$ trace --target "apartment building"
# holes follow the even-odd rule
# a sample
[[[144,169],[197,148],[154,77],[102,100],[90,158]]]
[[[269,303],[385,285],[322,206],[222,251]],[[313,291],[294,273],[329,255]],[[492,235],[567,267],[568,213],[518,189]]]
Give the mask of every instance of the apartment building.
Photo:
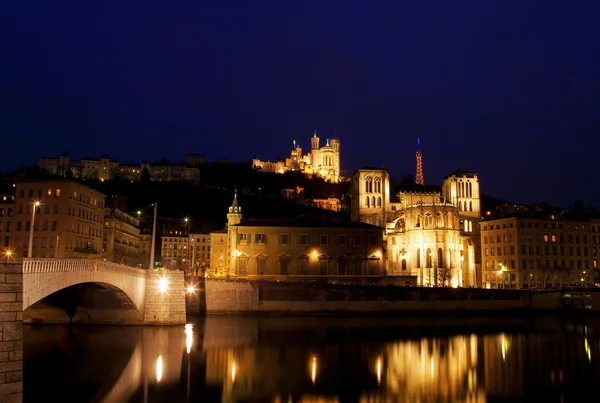
[[[194,154],[188,156],[186,164],[174,164],[164,161],[157,164],[150,164],[145,162],[141,164],[124,164],[110,158],[108,154],[104,154],[99,158],[83,158],[79,160],[73,160],[65,153],[58,157],[43,157],[38,159],[38,168],[50,175],[58,175],[67,177],[98,180],[103,181],[117,178],[134,181],[139,181],[145,169],[148,173],[151,181],[188,181],[198,186],[200,180],[200,171],[198,167],[206,162],[204,155]]]
[[[103,248],[104,258],[116,262],[130,265],[131,266],[138,265],[142,263],[139,258],[140,246],[140,235],[139,220],[133,216],[128,214],[121,210],[110,208],[105,208],[104,215]]]
[[[15,197],[10,224],[10,239],[9,246],[17,258],[26,257],[28,253],[30,233],[33,221],[33,236],[32,257],[45,258],[66,258],[99,257],[102,252],[102,243],[105,195],[81,184],[67,180],[34,180],[17,182]]]
[[[166,235],[161,237],[161,254],[163,267],[171,269],[188,270],[193,270],[195,275],[196,270],[203,270],[208,267],[210,262],[211,242],[210,234],[196,234],[192,233],[187,235]]]
[[[14,194],[1,194],[0,199],[0,258],[6,257],[6,252],[9,252],[10,242],[10,235],[13,217],[14,202],[15,198]],[[10,260],[10,253],[9,258]]]
[[[557,288],[567,286],[592,286],[596,281],[596,271],[598,267],[597,246],[600,222],[580,221],[572,221],[553,216],[543,218],[528,216],[515,216],[480,222],[482,245],[482,267],[483,287],[488,288]]]

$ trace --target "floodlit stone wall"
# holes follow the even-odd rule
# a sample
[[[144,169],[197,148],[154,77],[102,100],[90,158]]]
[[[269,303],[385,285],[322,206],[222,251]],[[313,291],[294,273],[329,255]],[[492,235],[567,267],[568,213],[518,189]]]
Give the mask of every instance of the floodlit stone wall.
[[[22,402],[23,380],[23,324],[22,320],[23,312],[23,277],[21,264],[0,264],[0,402]]]
[[[146,280],[146,295],[144,321],[149,324],[186,324],[186,313],[185,294],[186,290],[183,271],[150,271]]]

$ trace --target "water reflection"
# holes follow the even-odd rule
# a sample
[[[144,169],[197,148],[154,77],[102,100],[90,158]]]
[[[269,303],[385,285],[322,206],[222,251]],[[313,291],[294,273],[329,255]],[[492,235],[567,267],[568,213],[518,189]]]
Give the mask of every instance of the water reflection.
[[[327,318],[208,318],[180,327],[25,327],[25,400],[32,401],[56,399],[98,402],[220,401],[225,402],[257,401],[266,402],[392,402],[409,401],[432,402],[482,402],[498,399],[566,399],[569,393],[593,393],[595,381],[600,374],[600,368],[594,364],[600,357],[599,324],[588,320],[584,323],[566,325],[557,318],[548,318],[538,321],[516,319],[512,325],[504,324],[498,329],[480,328],[473,320],[463,321],[448,334],[427,322],[388,320],[338,320]]]

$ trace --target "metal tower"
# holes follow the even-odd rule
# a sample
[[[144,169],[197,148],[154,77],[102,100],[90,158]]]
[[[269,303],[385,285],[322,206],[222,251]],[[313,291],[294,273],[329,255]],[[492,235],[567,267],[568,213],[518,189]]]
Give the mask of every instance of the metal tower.
[[[423,169],[422,164],[422,154],[420,146],[420,138],[417,138],[416,159],[416,168],[415,183],[419,185],[424,185]]]

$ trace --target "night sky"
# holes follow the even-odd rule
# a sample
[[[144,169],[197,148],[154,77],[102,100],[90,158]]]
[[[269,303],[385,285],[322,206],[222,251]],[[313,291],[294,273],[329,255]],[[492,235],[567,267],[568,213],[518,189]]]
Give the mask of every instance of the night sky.
[[[314,125],[323,141],[335,131],[341,140],[342,167],[351,172],[361,166],[385,166],[395,178],[414,173],[415,138],[421,137],[426,183],[440,184],[444,175],[459,168],[479,172],[484,194],[524,203],[546,200],[566,206],[576,199],[599,206],[600,190],[597,162],[600,145],[600,1],[530,0],[322,1],[198,1],[110,1],[3,1],[0,19],[0,129],[3,151],[0,170],[35,164],[38,156],[56,156],[66,150],[73,157],[109,155],[123,162],[160,159],[183,160],[188,152],[205,154],[211,161],[223,156],[242,161],[257,155],[268,160],[286,157],[295,138],[307,150]]]

